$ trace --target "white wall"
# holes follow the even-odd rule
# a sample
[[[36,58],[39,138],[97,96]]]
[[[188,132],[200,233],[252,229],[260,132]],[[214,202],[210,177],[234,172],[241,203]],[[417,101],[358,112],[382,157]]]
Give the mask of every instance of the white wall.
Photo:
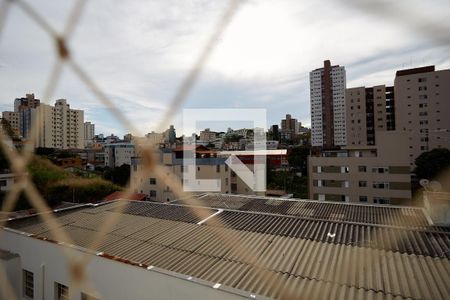
[[[181,277],[187,277],[177,274],[169,275],[167,271],[149,270],[94,255],[87,266],[87,274],[89,282],[98,292],[99,299],[116,299],[120,300],[127,299],[187,299],[242,299],[246,297],[233,293],[224,291],[224,289],[233,290],[229,288],[220,287],[216,289],[211,287],[216,283],[187,281]],[[21,269],[16,271],[22,275],[22,269],[26,269],[34,273],[35,299],[54,299],[54,285],[55,281],[68,286],[75,300],[81,299],[80,291],[69,286],[68,262],[63,251],[63,246],[40,240],[10,231],[3,231],[0,236],[0,248],[20,255]],[[85,253],[81,250],[72,248],[66,248],[72,257],[80,257]],[[22,290],[16,292],[22,297]],[[90,291],[91,295],[95,296],[95,292]],[[89,293],[89,289],[84,291]],[[45,278],[45,282],[41,281]]]

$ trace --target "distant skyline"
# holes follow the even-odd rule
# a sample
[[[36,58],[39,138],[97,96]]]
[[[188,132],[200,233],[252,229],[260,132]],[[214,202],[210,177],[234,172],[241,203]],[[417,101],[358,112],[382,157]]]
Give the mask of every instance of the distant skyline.
[[[434,64],[438,70],[450,68],[450,44],[441,36],[449,34],[450,2],[444,0],[420,1],[416,0],[380,1],[369,12],[354,1],[282,1],[245,1],[221,39],[183,107],[190,108],[266,108],[268,113],[268,126],[279,123],[286,114],[291,114],[306,126],[310,126],[309,71],[322,67],[324,59],[346,67],[347,87],[368,86],[383,84],[392,85],[396,70]],[[226,5],[226,1],[174,1],[122,1],[89,1],[69,45],[73,55],[108,96],[144,134],[153,131],[182,80],[189,70]],[[13,99],[32,92],[40,99],[54,59],[53,41],[13,4],[0,36],[0,110],[13,110]],[[65,69],[50,103],[60,98],[67,98],[72,108],[85,110],[85,120],[96,123],[96,133],[123,135],[127,132],[72,73]],[[52,25],[61,30],[74,1],[27,1]],[[180,117],[170,122],[175,125],[178,135],[182,135]]]

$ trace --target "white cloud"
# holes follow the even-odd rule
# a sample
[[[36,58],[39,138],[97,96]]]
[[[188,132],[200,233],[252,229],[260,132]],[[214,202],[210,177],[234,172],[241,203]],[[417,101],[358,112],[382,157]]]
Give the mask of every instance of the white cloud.
[[[379,2],[382,9],[386,3],[390,11],[368,10],[352,1],[334,1],[257,0],[245,2],[218,43],[217,47],[185,105],[189,107],[261,107],[269,109],[269,124],[277,123],[286,113],[291,113],[305,123],[309,124],[309,93],[308,74],[310,70],[321,66],[324,59],[331,59],[333,63],[347,66],[348,85],[392,84],[396,69],[419,65],[436,64],[438,68],[450,67],[449,45],[440,44],[426,33],[433,29],[449,27],[450,7],[448,1],[436,0],[424,2],[414,1]],[[70,44],[74,56],[109,97],[144,133],[152,130],[169,104],[170,100],[199,53],[228,2],[200,0],[190,1],[99,0],[89,1]],[[40,97],[54,57],[53,42],[15,6],[9,15],[0,40],[0,108],[11,107],[14,98],[33,91]],[[67,98],[73,107],[85,109],[90,121],[97,123],[97,128],[121,134],[125,131],[112,116],[101,110],[102,106],[82,83],[66,70],[53,98]],[[74,2],[41,0],[28,2],[60,31]],[[410,15],[419,16],[414,24],[408,19]],[[406,17],[394,18],[400,11],[405,11]]]

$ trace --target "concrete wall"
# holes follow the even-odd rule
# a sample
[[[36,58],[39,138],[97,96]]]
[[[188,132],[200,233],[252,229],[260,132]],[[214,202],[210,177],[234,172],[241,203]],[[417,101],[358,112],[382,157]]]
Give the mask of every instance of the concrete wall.
[[[122,300],[127,299],[161,299],[166,300],[193,299],[244,299],[243,295],[239,295],[240,291],[221,286],[217,289],[213,288],[214,283],[202,281],[186,280],[187,276],[156,269],[149,270],[93,255],[87,267],[87,275],[91,289],[84,287],[77,289],[70,283],[70,276],[67,271],[68,263],[63,251],[63,246],[32,238],[14,232],[6,231],[0,235],[0,248],[20,255],[20,267],[15,274],[21,274],[9,279],[13,281],[15,291],[20,298],[24,299],[21,288],[22,276],[22,268],[34,273],[34,299],[54,299],[54,287],[56,282],[69,286],[69,290],[74,300],[81,299],[80,292],[85,292],[100,299]],[[70,248],[65,248],[73,258],[79,258],[85,253],[81,250]],[[16,283],[20,276],[20,284]]]

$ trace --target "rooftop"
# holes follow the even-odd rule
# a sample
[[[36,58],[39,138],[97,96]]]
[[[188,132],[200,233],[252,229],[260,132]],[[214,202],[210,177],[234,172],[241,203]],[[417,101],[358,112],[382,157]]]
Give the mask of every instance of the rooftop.
[[[157,203],[134,201],[114,201],[98,206],[88,205],[54,213],[76,246],[89,247],[92,238],[106,218],[115,213],[119,217],[118,222],[107,232],[104,242],[95,251],[103,252],[106,258],[120,258],[122,262],[145,266],[153,266],[270,298],[341,299],[395,298],[400,299],[450,299],[450,228],[432,225],[425,211],[420,208],[332,203],[298,200],[282,200],[273,198],[214,194],[203,194],[195,199],[200,206],[190,206],[186,200],[172,203]],[[40,239],[54,239],[50,229],[37,215],[8,221],[8,227]]]

